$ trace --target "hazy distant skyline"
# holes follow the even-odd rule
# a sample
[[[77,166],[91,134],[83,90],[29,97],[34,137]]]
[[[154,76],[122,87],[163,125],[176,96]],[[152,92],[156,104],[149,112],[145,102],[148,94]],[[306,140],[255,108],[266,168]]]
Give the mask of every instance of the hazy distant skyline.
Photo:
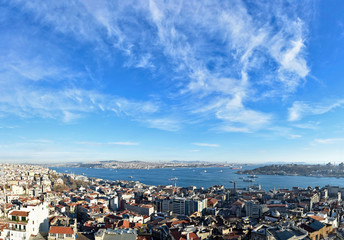
[[[37,163],[50,161],[133,160],[153,161],[186,160],[244,162],[307,162],[320,163],[344,161],[344,80],[344,26],[344,1],[172,1],[165,3],[161,1],[14,1],[0,2],[0,89],[0,162],[16,161]]]

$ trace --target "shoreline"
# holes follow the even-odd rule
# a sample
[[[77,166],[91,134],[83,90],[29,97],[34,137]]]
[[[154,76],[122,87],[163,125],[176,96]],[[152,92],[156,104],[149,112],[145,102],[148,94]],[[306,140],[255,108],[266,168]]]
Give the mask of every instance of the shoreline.
[[[262,189],[269,190],[273,189],[273,187],[281,188],[291,188],[297,186],[305,188],[309,186],[324,186],[328,184],[335,186],[340,186],[344,187],[342,179],[331,177],[325,177],[285,175],[262,175],[253,182],[244,182],[241,177],[246,175],[235,174],[235,171],[228,168],[209,168],[204,172],[202,168],[193,169],[189,170],[189,168],[177,168],[173,171],[169,168],[145,170],[147,169],[106,169],[84,168],[69,168],[71,167],[55,168],[53,167],[49,169],[55,170],[60,173],[67,174],[82,175],[91,178],[99,178],[108,181],[114,181],[118,180],[132,182],[138,181],[143,184],[155,186],[160,185],[168,186],[173,184],[170,179],[178,178],[177,185],[181,187],[194,186],[208,188],[215,185],[222,185],[226,188],[233,188],[233,184],[235,181],[238,188],[245,188],[256,185],[260,185]]]
[[[141,170],[160,169],[181,169],[198,168],[196,169],[203,168],[229,168],[230,170],[230,167],[226,166],[187,166],[183,167],[179,166],[171,167],[159,167],[141,168],[125,168],[121,167],[117,168],[109,168],[93,167],[89,167],[71,166],[49,166],[48,168],[71,168],[90,169],[107,169],[112,170],[110,169],[117,170],[122,170],[120,169],[127,170]]]
[[[336,179],[344,178],[344,174],[343,176],[338,176],[322,175],[307,175],[291,174],[270,174],[254,173],[250,174],[246,173],[236,173],[234,174],[243,175],[249,175],[266,176],[282,176],[280,177],[287,176],[303,177],[307,177],[324,178],[338,178]]]

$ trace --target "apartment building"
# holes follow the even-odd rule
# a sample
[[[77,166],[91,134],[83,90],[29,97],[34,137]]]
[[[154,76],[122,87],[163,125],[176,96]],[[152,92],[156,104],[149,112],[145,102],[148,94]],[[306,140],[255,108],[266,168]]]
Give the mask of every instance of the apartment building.
[[[5,238],[5,240],[28,240],[32,235],[36,235],[40,232],[47,233],[49,229],[49,225],[48,218],[49,211],[47,207],[47,203],[42,203],[42,204],[23,207],[17,210],[11,210],[8,215],[8,225],[4,228],[3,235]]]

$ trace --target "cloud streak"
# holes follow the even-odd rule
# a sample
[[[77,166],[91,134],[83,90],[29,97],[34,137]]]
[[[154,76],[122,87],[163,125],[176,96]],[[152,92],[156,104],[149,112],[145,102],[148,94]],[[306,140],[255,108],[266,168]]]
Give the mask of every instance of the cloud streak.
[[[194,145],[204,147],[209,147],[214,148],[215,147],[216,148],[221,146],[219,144],[205,143],[191,143]]]
[[[316,139],[315,138],[314,143],[321,144],[332,144],[344,142],[344,138],[328,138],[324,139]]]
[[[124,146],[136,146],[140,144],[141,143],[135,142],[126,141],[120,142],[105,142],[107,143],[101,142],[85,141],[77,141],[76,144],[92,146],[111,146],[115,145]]]
[[[288,109],[289,111],[289,115],[288,120],[291,121],[296,121],[300,120],[304,117],[311,115],[321,115],[326,113],[336,108],[342,107],[344,104],[344,100],[340,99],[341,100],[336,100],[330,103],[322,103],[310,104],[305,102],[299,101],[294,102],[292,106]]]

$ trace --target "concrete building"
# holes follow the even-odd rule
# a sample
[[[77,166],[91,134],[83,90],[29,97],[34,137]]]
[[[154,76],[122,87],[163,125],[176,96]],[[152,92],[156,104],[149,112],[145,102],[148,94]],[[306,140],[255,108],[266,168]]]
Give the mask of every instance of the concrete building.
[[[181,215],[185,215],[186,214],[185,207],[186,199],[184,198],[178,197],[174,197],[172,200],[172,212],[175,214]]]
[[[245,204],[245,206],[246,216],[254,218],[258,218],[261,217],[262,213],[260,204],[256,203],[252,201],[247,201]]]
[[[124,208],[130,211],[132,211],[140,214],[143,215],[149,216],[154,213],[154,207],[151,205],[138,204],[130,203],[125,203],[124,206]]]

